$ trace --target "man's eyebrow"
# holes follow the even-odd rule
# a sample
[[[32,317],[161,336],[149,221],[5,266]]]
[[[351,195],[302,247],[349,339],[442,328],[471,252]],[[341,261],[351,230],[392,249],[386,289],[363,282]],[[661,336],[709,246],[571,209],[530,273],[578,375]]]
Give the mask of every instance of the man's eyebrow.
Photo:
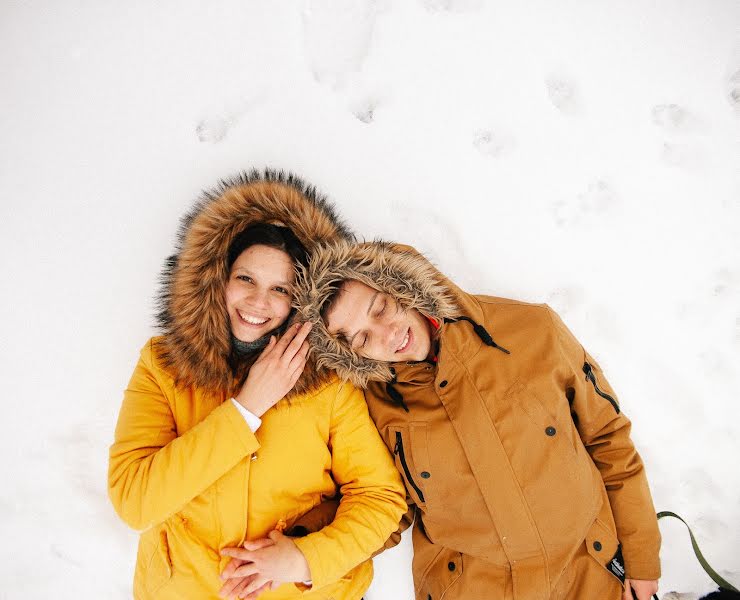
[[[352,343],[353,340],[356,335],[356,333],[350,338],[349,338],[344,330],[339,330],[336,335],[337,339],[341,342],[345,343],[351,347]]]
[[[336,335],[339,340],[344,342],[351,347],[354,339],[359,332],[355,332],[350,338],[345,331],[340,329]],[[375,300],[380,292],[376,291],[373,295],[368,306],[366,314],[370,315],[369,314],[375,302]]]
[[[376,298],[380,292],[376,291],[373,295],[368,306],[368,308],[366,314],[369,315]]]

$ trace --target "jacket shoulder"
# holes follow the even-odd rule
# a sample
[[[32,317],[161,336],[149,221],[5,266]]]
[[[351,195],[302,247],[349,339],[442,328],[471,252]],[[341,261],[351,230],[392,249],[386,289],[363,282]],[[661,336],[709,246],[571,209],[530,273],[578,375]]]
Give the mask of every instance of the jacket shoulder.
[[[162,357],[164,336],[154,336],[149,339],[140,350],[140,362],[148,369],[154,373],[158,377],[163,377],[174,380],[173,375],[166,366]]]

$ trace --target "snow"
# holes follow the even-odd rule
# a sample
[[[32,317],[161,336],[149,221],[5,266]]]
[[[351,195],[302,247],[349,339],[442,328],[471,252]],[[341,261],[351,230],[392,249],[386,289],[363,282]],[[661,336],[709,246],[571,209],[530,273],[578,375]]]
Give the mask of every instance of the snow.
[[[140,347],[153,332],[154,292],[162,261],[172,249],[178,220],[200,190],[241,169],[268,165],[297,172],[327,192],[358,233],[413,243],[467,290],[551,303],[608,373],[634,426],[633,436],[646,462],[657,509],[678,511],[691,523],[708,560],[726,579],[740,584],[740,471],[737,467],[740,408],[740,7],[735,0],[639,2],[635,1],[337,0],[222,2],[5,1],[0,8],[0,132],[0,223],[3,325],[1,373],[5,391],[0,470],[1,598],[129,598],[137,537],[118,520],[106,498],[107,453],[120,401]],[[691,598],[714,587],[695,561],[683,524],[662,522],[663,592],[676,590]],[[400,547],[379,557],[368,600],[412,598],[409,535]]]

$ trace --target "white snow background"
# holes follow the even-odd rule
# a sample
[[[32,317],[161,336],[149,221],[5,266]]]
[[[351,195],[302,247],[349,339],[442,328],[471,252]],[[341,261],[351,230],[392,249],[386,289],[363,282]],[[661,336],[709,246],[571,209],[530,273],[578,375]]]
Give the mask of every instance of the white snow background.
[[[327,193],[357,233],[413,243],[467,290],[551,303],[603,366],[634,423],[633,435],[647,466],[657,508],[679,511],[692,524],[709,562],[736,585],[740,582],[740,95],[740,3],[735,0],[577,1],[410,0],[204,1],[4,0],[0,6],[0,203],[2,433],[0,437],[0,598],[130,598],[137,535],[117,519],[106,495],[107,455],[122,395],[141,347],[153,333],[153,299],[162,262],[173,249],[178,220],[203,189],[244,168],[270,166],[295,171]],[[677,589],[690,598],[714,588],[693,557],[687,532],[679,522],[664,522],[662,594]],[[400,547],[380,556],[368,600],[412,600],[408,535]]]

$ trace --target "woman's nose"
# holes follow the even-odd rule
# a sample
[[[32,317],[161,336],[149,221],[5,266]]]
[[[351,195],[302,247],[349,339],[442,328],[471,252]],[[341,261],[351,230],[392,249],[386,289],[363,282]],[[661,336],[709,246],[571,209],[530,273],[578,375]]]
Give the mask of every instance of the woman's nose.
[[[266,308],[269,304],[269,296],[266,290],[254,290],[249,299],[256,308]]]

